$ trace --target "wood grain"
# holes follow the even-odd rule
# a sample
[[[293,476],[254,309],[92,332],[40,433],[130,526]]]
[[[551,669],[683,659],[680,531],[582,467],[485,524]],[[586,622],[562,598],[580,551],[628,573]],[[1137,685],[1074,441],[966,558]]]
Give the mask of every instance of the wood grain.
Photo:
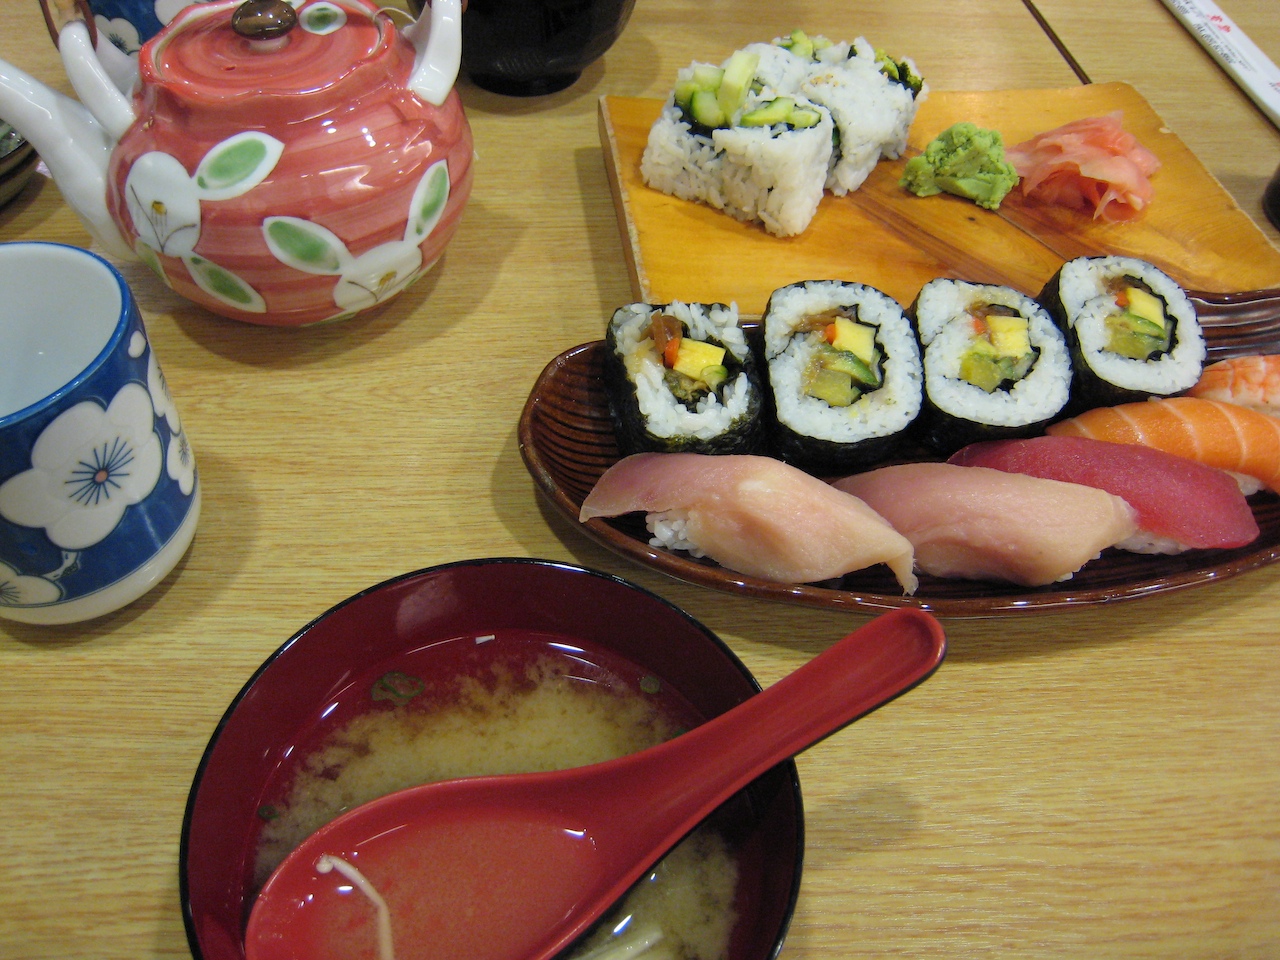
[[[1163,165],[1153,179],[1157,198],[1137,222],[1107,224],[1071,210],[1037,204],[1013,192],[994,213],[952,196],[918,199],[897,186],[906,159],[881,162],[860,189],[842,198],[827,194],[807,231],[795,237],[775,238],[755,224],[742,223],[707,206],[668,196],[645,186],[639,171],[640,159],[660,101],[609,96],[601,101],[601,128],[638,300],[660,303],[675,299],[709,302],[737,302],[745,316],[760,316],[771,290],[797,280],[839,278],[869,283],[908,305],[925,282],[939,276],[1010,285],[1035,295],[1066,258],[1107,253],[1136,256],[1159,265],[1186,287],[1222,292],[1280,286],[1280,251],[1131,85],[1111,83],[1053,90],[937,91],[924,100],[912,128],[907,155],[918,152],[943,129],[963,119],[1000,131],[1010,145],[1073,119],[1122,111],[1126,128],[1159,157]]]
[[[518,452],[517,421],[539,373],[561,351],[601,337],[610,312],[633,296],[597,127],[600,96],[664,97],[679,67],[800,26],[838,38],[863,34],[888,50],[913,56],[937,91],[1068,88],[1075,78],[1018,0],[871,2],[864,0],[642,0],[620,40],[566,92],[518,101],[460,84],[477,147],[475,192],[438,269],[375,316],[307,331],[275,331],[224,321],[184,303],[140,266],[123,264],[194,448],[206,495],[192,551],[165,583],[119,614],[73,628],[43,629],[0,621],[0,792],[6,872],[0,888],[0,959],[9,960],[189,960],[177,872],[184,802],[203,749],[228,704],[262,662],[310,619],[364,587],[436,563],[485,556],[532,556],[582,563],[634,581],[687,610],[722,637],[764,685],[776,682],[865,619],[863,614],[762,602],[679,582],[607,551],[543,501]],[[1280,953],[1280,564],[1205,587],[1123,604],[1025,618],[1016,628],[974,620],[948,623],[949,659],[928,683],[801,756],[807,842],[804,881],[782,960],[1274,960]],[[1280,156],[1280,137],[1187,38],[1157,0],[1037,0],[1097,79],[1131,82],[1261,228],[1261,191]],[[0,238],[92,242],[51,181],[41,173],[0,214]],[[70,94],[36,0],[5,0],[0,57]],[[1221,0],[1261,43],[1275,0]]]

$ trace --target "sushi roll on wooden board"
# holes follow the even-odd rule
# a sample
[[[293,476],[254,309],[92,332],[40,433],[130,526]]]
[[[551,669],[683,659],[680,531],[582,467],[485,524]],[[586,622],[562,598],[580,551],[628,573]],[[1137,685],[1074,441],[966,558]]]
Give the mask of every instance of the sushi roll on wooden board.
[[[641,161],[641,175],[649,186],[682,199],[700,201],[744,221],[761,223],[767,231],[779,236],[797,235],[808,226],[821,200],[832,154],[834,125],[829,112],[805,100],[798,93],[787,96],[756,82],[759,55],[738,50],[721,66],[697,62],[679,71],[675,88],[650,132]]]
[[[1175,396],[1192,388],[1200,378],[1207,350],[1195,310],[1183,289],[1165,273],[1149,263],[1129,256],[1079,257],[1064,264],[1038,297],[1067,336],[1073,367],[1071,413],[1155,397]]]
[[[875,50],[864,38],[836,43],[798,31],[787,37],[738,49],[720,65],[696,62],[678,71],[676,84],[649,132],[639,169],[645,184],[668,195],[705,203],[740,220],[760,223],[769,234],[786,237],[803,233],[813,218],[826,190],[840,196],[858,188],[881,158],[897,158],[905,148],[908,132],[927,87],[909,60],[895,60]]]
[[[922,346],[924,379],[924,402],[917,431],[923,443],[946,455],[976,441],[1025,437],[1039,433],[1045,425],[1062,414],[1068,402],[1071,383],[1071,365],[1065,338],[1041,304],[1013,288],[940,278],[924,285],[911,309]]]
[[[895,452],[921,408],[921,361],[915,334],[901,306],[888,295],[864,284],[831,280],[798,282],[773,291],[763,317],[764,351],[770,408],[769,439],[773,453],[791,464],[817,474],[836,474],[866,467]]]
[[[712,454],[748,453],[756,449],[762,430],[763,393],[755,361],[734,305],[674,302],[663,305],[631,303],[616,310],[607,328],[604,379],[619,449],[625,454],[641,452],[686,452]]]

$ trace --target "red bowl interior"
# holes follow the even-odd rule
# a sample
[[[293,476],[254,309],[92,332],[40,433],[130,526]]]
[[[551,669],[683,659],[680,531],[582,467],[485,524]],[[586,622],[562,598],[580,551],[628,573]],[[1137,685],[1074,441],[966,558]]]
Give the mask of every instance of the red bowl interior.
[[[244,960],[243,930],[252,894],[252,868],[260,824],[258,809],[290,752],[304,742],[351,687],[370,675],[396,669],[397,660],[413,656],[415,668],[449,672],[469,669],[465,651],[475,646],[441,641],[515,630],[605,648],[676,690],[703,719],[720,714],[760,690],[752,675],[722,641],[691,617],[655,595],[620,579],[565,564],[525,559],[465,561],[407,574],[359,593],[308,624],[267,659],[235,698],[214,732],[195,775],[184,818],[180,855],[180,888],[188,939],[195,960]],[[803,814],[796,767],[788,761],[762,777],[718,812],[722,828],[733,834],[741,852],[739,915],[728,960],[771,960],[780,950],[798,893],[803,855]]]

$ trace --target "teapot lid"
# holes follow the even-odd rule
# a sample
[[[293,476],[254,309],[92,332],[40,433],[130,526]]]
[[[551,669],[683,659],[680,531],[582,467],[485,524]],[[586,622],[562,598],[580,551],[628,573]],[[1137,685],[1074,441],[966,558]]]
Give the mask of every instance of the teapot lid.
[[[163,90],[186,103],[211,106],[232,105],[238,100],[301,95],[324,97],[328,93],[341,103],[389,80],[387,58],[396,59],[396,31],[389,18],[366,0],[297,0],[283,5],[296,7],[296,26],[279,24],[292,18],[264,17],[270,27],[255,36],[242,35],[232,23],[237,11],[261,0],[215,0],[185,6],[164,30],[145,45],[138,59],[143,92]]]

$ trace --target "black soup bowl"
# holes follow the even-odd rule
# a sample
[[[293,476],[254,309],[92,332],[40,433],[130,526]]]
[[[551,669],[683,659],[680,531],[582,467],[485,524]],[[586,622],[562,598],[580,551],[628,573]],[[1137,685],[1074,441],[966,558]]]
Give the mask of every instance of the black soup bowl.
[[[574,84],[584,69],[605,53],[619,37],[631,16],[635,0],[470,0],[462,17],[462,67],[473,83],[484,89],[508,96],[535,96],[553,93]]]
[[[720,714],[758,693],[759,685],[732,651],[704,626],[665,600],[624,580],[576,566],[543,560],[498,558],[459,562],[410,573],[362,591],[307,624],[266,660],[239,692],[217,725],[196,771],[185,813],[180,846],[180,890],[189,944],[195,960],[245,960],[243,936],[253,898],[265,878],[263,858],[293,788],[318,768],[322,777],[331,777],[329,746],[360,725],[408,722],[412,710],[449,710],[499,677],[519,676],[522,665],[565,664],[563,678],[602,693],[605,717],[630,717],[635,705],[676,719],[674,733]],[[717,810],[707,822],[736,863],[727,960],[774,960],[782,946],[796,903],[803,859],[803,812],[796,766],[790,760],[770,770]],[[565,756],[577,749],[589,725],[582,714],[552,723],[553,740],[565,740]],[[499,712],[467,714],[463,726],[495,724],[480,731],[488,745],[513,732],[491,718]],[[403,777],[406,756],[393,750],[389,767]],[[522,746],[512,754],[521,764],[537,753]],[[537,750],[545,750],[546,724],[540,724]],[[518,771],[479,769],[447,775]],[[416,753],[406,775],[419,776]],[[366,752],[362,764],[379,758],[377,751]]]

